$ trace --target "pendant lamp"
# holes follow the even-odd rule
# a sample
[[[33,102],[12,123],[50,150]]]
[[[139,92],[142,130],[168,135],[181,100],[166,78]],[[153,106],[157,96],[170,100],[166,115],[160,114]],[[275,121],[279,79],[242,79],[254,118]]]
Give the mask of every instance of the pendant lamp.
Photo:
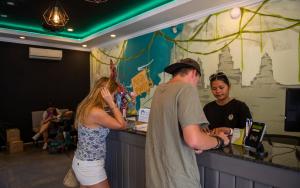
[[[66,12],[59,1],[60,0],[54,0],[49,6],[47,10],[44,12],[43,16],[45,23],[44,22],[44,27],[52,31],[58,31],[64,28],[67,23],[69,19],[69,18]]]

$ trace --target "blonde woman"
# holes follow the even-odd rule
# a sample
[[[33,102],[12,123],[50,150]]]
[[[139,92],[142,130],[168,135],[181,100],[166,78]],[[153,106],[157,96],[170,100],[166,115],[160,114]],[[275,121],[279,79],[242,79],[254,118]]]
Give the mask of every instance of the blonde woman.
[[[95,84],[90,92],[79,105],[77,111],[75,121],[75,126],[78,131],[78,141],[72,165],[75,174],[80,183],[80,188],[109,188],[109,186],[104,166],[106,150],[106,138],[109,132],[109,129],[123,129],[126,127],[126,123],[115,103],[113,99],[113,96],[117,89],[118,85],[115,81],[113,81],[106,77],[101,77]],[[113,116],[111,116],[103,109],[108,106]]]

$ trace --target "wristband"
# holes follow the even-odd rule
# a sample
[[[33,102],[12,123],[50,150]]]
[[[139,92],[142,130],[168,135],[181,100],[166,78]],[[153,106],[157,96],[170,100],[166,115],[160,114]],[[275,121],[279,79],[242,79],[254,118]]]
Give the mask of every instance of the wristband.
[[[217,142],[216,148],[215,146],[213,149],[223,148],[224,146],[224,141],[221,137],[217,136],[212,136],[216,138]]]
[[[217,137],[220,141],[220,147],[218,148],[224,148],[225,144],[224,146],[224,141],[221,137],[217,136]]]

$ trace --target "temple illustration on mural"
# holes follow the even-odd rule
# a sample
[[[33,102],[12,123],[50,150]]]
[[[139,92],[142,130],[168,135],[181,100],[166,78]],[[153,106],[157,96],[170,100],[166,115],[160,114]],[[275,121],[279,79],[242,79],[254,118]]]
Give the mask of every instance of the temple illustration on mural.
[[[252,81],[250,86],[242,86],[242,73],[238,67],[238,69],[234,69],[232,58],[230,52],[230,48],[224,48],[219,55],[219,61],[218,68],[217,72],[224,72],[228,77],[231,83],[231,96],[245,102],[249,107],[253,117],[255,121],[260,121],[264,122],[268,125],[270,129],[278,131],[279,128],[283,130],[284,116],[285,86],[279,83],[274,79],[273,75],[272,64],[272,60],[266,52],[261,59],[260,71],[259,72]],[[216,100],[211,93],[210,88],[205,88],[203,78],[202,82],[199,88],[200,98],[203,105],[204,105],[211,101]],[[199,65],[202,66],[202,63]]]

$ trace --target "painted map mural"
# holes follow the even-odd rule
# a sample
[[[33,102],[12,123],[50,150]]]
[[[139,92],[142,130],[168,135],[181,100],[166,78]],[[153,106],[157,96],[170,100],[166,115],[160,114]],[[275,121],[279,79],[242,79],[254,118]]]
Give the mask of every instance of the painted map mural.
[[[131,78],[146,67],[148,71],[148,77],[154,82],[150,91],[138,97],[137,107],[150,107],[152,94],[158,84],[169,80],[171,76],[163,72],[164,67],[182,58],[190,57],[198,61],[202,69],[202,82],[199,86],[200,99],[203,105],[214,99],[210,91],[208,77],[218,71],[223,71],[228,75],[232,85],[230,95],[247,103],[255,121],[265,122],[268,126],[268,133],[298,135],[299,133],[284,132],[285,88],[290,87],[300,87],[300,60],[299,55],[300,37],[300,1],[288,0],[267,0],[258,4],[240,8],[241,14],[238,19],[231,19],[230,10],[225,10],[185,23],[141,36],[106,47],[93,50],[91,54],[91,84],[98,78],[109,74],[109,63],[111,59],[117,66],[118,78],[128,90],[132,90]]]

